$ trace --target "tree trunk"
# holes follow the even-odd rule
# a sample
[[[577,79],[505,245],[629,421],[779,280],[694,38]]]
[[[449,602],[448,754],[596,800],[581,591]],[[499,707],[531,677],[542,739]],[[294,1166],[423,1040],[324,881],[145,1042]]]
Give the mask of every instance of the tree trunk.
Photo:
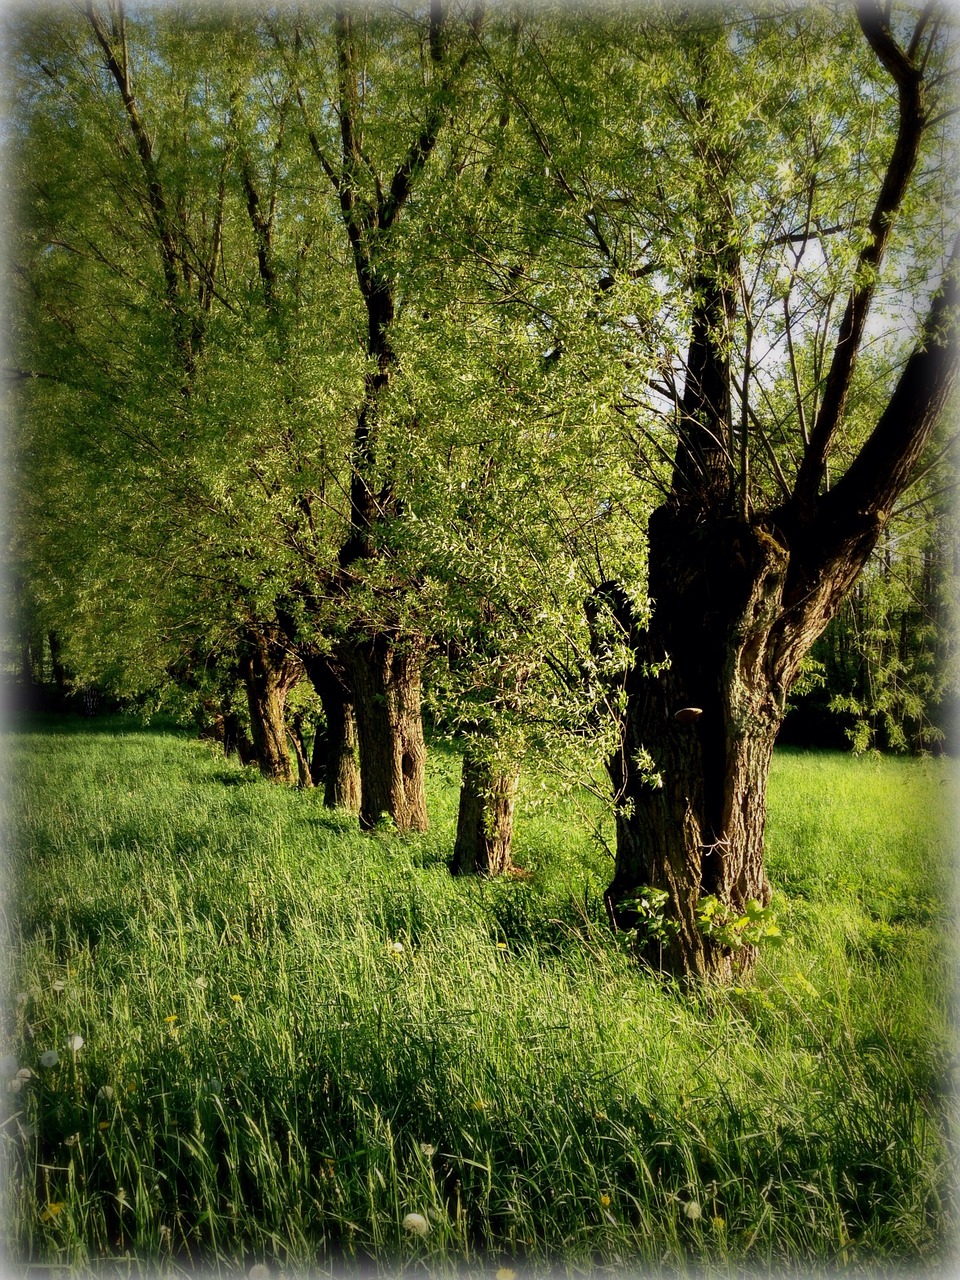
[[[360,826],[371,830],[386,814],[401,832],[426,830],[428,826],[425,796],[425,749],[421,713],[421,659],[415,651],[401,648],[389,636],[381,635],[369,640],[360,640],[347,656],[351,682],[354,692],[362,790]]]
[[[766,780],[788,688],[771,659],[771,629],[780,616],[788,552],[767,529],[729,517],[697,524],[675,508],[662,507],[650,521],[650,593],[655,602],[651,624],[641,632],[631,624],[628,601],[608,587],[606,595],[622,625],[629,629],[636,660],[628,676],[620,752],[608,763],[617,801],[617,850],[615,875],[606,895],[618,926],[636,929],[647,960],[668,972],[727,980],[751,967],[756,954],[749,944],[734,949],[705,934],[696,920],[702,895],[715,895],[728,915],[739,918],[750,900],[766,906],[770,897],[763,857]],[[665,930],[651,929],[636,901],[645,888],[666,891]]]
[[[519,778],[519,766],[505,767],[487,756],[471,750],[470,745],[464,753],[456,838],[451,868],[452,874],[500,875],[512,868],[511,854],[515,800]]]
[[[224,752],[227,757],[233,754],[237,754],[242,765],[246,766],[256,762],[256,752],[252,741],[237,713],[231,709],[225,711],[224,720]]]
[[[324,807],[345,809],[354,814],[360,811],[361,791],[356,724],[352,694],[348,686],[343,665],[327,654],[308,652],[301,655],[308,676],[321,702],[326,726],[318,731],[314,742],[311,763],[311,774],[315,785],[324,784]]]
[[[302,669],[280,645],[261,635],[249,637],[246,653],[241,658],[240,667],[247,694],[253,741],[258,766],[265,777],[284,784],[292,784],[294,778],[287,742],[285,719],[286,696]]]
[[[288,730],[288,735],[293,746],[297,762],[297,783],[299,790],[312,789],[314,785],[311,768],[311,764],[303,734],[303,711],[295,714],[292,718],[292,723]]]

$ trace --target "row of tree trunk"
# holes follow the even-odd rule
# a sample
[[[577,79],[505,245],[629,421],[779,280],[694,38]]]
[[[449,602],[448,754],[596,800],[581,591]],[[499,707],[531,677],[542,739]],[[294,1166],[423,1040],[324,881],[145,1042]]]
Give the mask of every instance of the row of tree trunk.
[[[255,763],[265,777],[282,784],[324,788],[324,806],[356,814],[364,831],[389,821],[399,832],[424,832],[428,826],[425,784],[426,751],[421,710],[423,656],[413,644],[402,645],[382,634],[332,653],[286,639],[278,629],[263,628],[246,634],[236,669],[245,691],[250,727],[248,736],[228,698],[210,699],[204,709],[204,735],[219,741],[227,755],[236,754],[243,763]],[[510,870],[514,807],[520,767],[496,761],[490,743],[479,737],[468,745],[463,764],[456,840],[451,867],[455,873],[494,875]],[[321,704],[323,716],[310,745],[304,736],[304,714],[287,710],[288,695],[302,678],[308,679]]]

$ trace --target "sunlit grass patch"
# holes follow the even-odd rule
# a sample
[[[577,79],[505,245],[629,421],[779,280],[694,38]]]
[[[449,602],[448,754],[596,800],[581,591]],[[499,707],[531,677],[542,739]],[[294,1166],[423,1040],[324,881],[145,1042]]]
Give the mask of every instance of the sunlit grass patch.
[[[8,1254],[25,1260],[87,1268],[130,1257],[146,1269],[206,1266],[300,1274],[334,1267],[532,1273],[638,1267],[666,1272],[802,1266],[926,1265],[942,1255],[951,1213],[947,1133],[952,1055],[944,943],[947,843],[941,764],[785,753],[776,760],[771,790],[770,869],[786,945],[764,956],[755,983],[689,995],[635,968],[608,933],[600,897],[610,866],[578,799],[519,808],[518,858],[533,875],[503,883],[455,880],[445,871],[455,816],[455,760],[436,751],[430,786],[438,820],[424,837],[359,836],[352,821],[324,812],[318,796],[279,789],[239,771],[244,785],[225,785],[230,769],[205,746],[178,735],[78,733],[17,737],[16,806],[19,828],[6,909],[12,927],[0,1062]]]

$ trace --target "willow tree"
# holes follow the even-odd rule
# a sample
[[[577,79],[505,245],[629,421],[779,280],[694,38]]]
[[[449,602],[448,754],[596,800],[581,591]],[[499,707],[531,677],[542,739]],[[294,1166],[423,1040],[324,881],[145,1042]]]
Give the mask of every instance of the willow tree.
[[[318,600],[336,600],[342,615],[334,658],[341,684],[353,697],[362,780],[361,825],[372,828],[387,813],[400,830],[423,830],[427,825],[424,780],[425,751],[421,713],[424,636],[402,620],[405,583],[392,576],[385,544],[401,504],[382,443],[384,417],[399,411],[394,389],[398,365],[394,328],[401,297],[413,295],[408,223],[416,234],[418,220],[410,212],[445,131],[458,110],[479,18],[452,15],[436,2],[427,11],[390,14],[345,7],[324,14],[281,16],[270,27],[298,113],[300,136],[313,164],[312,199],[337,211],[342,249],[351,262],[355,301],[364,320],[354,340],[364,365],[363,382],[356,399],[344,480],[349,506],[334,568],[295,594],[292,611],[314,627]],[[409,432],[419,431],[415,406],[399,406]]]
[[[122,640],[150,628],[177,667],[193,652],[229,654],[244,683],[262,770],[284,782],[292,777],[283,718],[284,695],[304,670],[281,625],[282,605],[292,586],[334,561],[342,515],[327,494],[350,438],[340,431],[356,366],[346,339],[336,260],[326,250],[324,212],[295,197],[303,153],[287,145],[288,119],[295,106],[265,55],[274,46],[253,23],[202,10],[162,14],[91,4],[80,14],[39,14],[18,23],[14,64],[21,92],[14,125],[18,135],[19,235],[23,456],[34,473],[24,540],[46,540],[68,598],[84,588],[102,617],[78,634],[82,610],[66,623],[91,664],[108,647],[112,666],[123,667]],[[40,500],[43,475],[60,492],[69,473],[70,529]],[[135,598],[139,631],[124,624],[124,606]]]
[[[638,428],[661,457],[667,424],[675,441],[659,504],[648,519],[650,620],[641,626],[613,580],[596,595],[592,609],[612,612],[634,655],[625,679],[620,749],[609,764],[618,803],[616,871],[607,896],[617,924],[644,932],[651,904],[663,901],[663,920],[647,936],[647,958],[673,972],[722,979],[751,967],[770,890],[764,868],[765,794],[773,746],[802,661],[855,582],[945,413],[957,375],[959,255],[952,198],[947,18],[934,6],[900,12],[863,0],[854,16],[818,9],[766,16],[731,10],[678,23],[678,76],[661,99],[664,114],[647,132],[647,146],[662,147],[663,173],[688,173],[684,270],[663,271],[665,355],[653,397],[636,388]]]

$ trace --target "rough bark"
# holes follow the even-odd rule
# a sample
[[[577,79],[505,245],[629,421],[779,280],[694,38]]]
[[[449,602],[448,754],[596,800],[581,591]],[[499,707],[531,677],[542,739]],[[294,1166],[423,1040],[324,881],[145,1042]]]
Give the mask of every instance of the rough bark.
[[[505,767],[481,752],[472,751],[468,745],[463,762],[456,837],[451,867],[453,874],[500,875],[512,868],[511,854],[515,800],[519,778],[519,766]]]
[[[787,549],[765,527],[729,517],[706,524],[696,523],[681,509],[662,507],[650,521],[650,591],[656,603],[651,624],[641,632],[632,626],[627,600],[608,587],[609,603],[631,635],[636,658],[628,680],[620,750],[608,764],[617,802],[617,862],[608,898],[618,925],[631,928],[639,919],[630,903],[645,886],[668,891],[671,934],[647,947],[648,960],[672,972],[726,978],[753,959],[749,947],[733,954],[702,936],[696,920],[700,894],[711,893],[739,913],[751,899],[766,905],[770,896],[763,860],[766,781],[775,737],[783,714],[786,690],[771,679],[769,641],[779,610],[788,557]]]
[[[259,634],[248,637],[240,668],[247,695],[253,742],[258,766],[264,776],[279,783],[292,784],[294,777],[287,741],[285,707],[287,694],[303,672],[300,662],[273,639]]]
[[[386,814],[401,832],[427,830],[424,768],[426,755],[421,714],[421,657],[414,649],[403,647],[389,637],[381,634],[373,639],[357,641],[346,654],[350,679],[354,692],[362,790],[359,825],[371,830]]]

